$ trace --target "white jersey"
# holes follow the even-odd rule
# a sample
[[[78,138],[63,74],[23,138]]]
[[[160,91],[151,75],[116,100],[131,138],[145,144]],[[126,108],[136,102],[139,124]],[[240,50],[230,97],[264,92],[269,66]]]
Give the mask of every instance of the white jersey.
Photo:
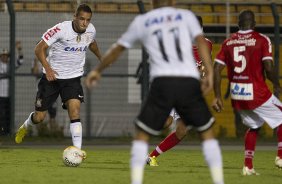
[[[150,57],[150,76],[151,80],[156,77],[169,76],[192,77],[197,79],[201,78],[196,67],[193,55],[192,43],[196,36],[204,34],[194,14],[190,11],[168,7],[156,9],[145,14],[137,16],[130,25],[127,30],[118,41],[119,44],[127,48],[133,47],[134,42],[139,41],[144,45]]]
[[[47,60],[54,71],[55,70],[58,74],[58,76],[55,76],[59,79],[66,79],[78,77],[83,75],[84,71],[84,67],[87,47],[94,41],[96,35],[96,31],[94,26],[90,23],[88,27],[84,33],[80,34],[75,32],[72,26],[72,21],[65,21],[58,24],[51,28],[43,34],[42,39],[50,46],[48,55]],[[46,73],[44,68],[42,73]]]

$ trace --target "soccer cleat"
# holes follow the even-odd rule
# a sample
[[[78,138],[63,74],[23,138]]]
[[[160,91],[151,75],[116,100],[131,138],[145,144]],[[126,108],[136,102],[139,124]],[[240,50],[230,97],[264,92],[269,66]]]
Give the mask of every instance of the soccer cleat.
[[[150,166],[159,166],[157,160],[155,156],[151,157],[148,157],[147,160],[147,164]]]
[[[87,157],[87,155],[85,151],[83,150],[81,150],[82,154],[82,158],[84,161]]]
[[[255,171],[254,168],[250,169],[246,166],[244,166],[242,170],[242,175],[246,176],[253,175],[261,175]]]
[[[18,145],[19,144],[23,141],[23,139],[28,132],[27,128],[24,127],[24,123],[18,130],[15,137],[15,141]]]
[[[277,156],[275,160],[275,163],[276,167],[279,167],[277,168],[282,169],[282,159],[281,158]]]

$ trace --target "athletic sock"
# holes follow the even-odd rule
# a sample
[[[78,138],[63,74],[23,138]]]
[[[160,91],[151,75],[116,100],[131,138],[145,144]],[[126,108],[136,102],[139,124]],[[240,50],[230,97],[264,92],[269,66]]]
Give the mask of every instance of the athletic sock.
[[[280,124],[277,128],[277,133],[278,143],[278,147],[277,156],[281,158],[282,160],[282,124]]]
[[[31,112],[29,116],[25,121],[24,124],[24,126],[27,130],[28,127],[33,126],[36,124],[32,122],[34,121],[32,120],[34,112]]]
[[[245,135],[245,156],[244,165],[251,169],[253,168],[253,158],[255,153],[255,149],[256,143],[258,132],[259,131],[255,130],[248,129]]]
[[[150,154],[150,158],[151,157],[155,156],[156,157],[170,149],[179,143],[181,140],[177,138],[176,133],[177,132],[174,132],[172,133],[165,138]]]
[[[222,160],[221,151],[217,140],[215,139],[211,139],[209,140],[204,140],[202,144],[203,154],[207,163],[209,167],[212,179],[214,184],[222,184],[224,183],[223,172]]]
[[[131,169],[131,184],[142,184],[144,168],[148,152],[148,143],[141,141],[136,140],[132,142],[131,155],[130,165]]]
[[[82,127],[81,122],[74,122],[70,124],[70,130],[72,137],[73,146],[77,147],[77,148],[81,149],[82,141]]]

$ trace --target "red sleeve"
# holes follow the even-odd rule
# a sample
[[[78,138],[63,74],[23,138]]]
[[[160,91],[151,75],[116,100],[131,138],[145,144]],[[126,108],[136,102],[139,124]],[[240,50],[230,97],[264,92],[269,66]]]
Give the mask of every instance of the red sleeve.
[[[225,51],[224,51],[226,46],[225,43],[223,43],[219,52],[216,56],[215,61],[221,64],[225,64],[226,61],[224,60],[226,60]]]
[[[273,60],[272,55],[272,45],[270,40],[269,37],[266,36],[262,34],[261,33],[262,37],[262,60]]]
[[[210,51],[211,53],[212,51],[212,49],[213,45],[211,41],[209,39],[205,38]]]

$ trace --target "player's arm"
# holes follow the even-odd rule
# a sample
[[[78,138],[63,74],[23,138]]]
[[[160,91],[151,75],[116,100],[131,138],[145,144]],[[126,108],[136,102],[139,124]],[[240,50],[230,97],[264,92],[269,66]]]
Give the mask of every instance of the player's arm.
[[[274,93],[276,93],[280,94],[282,91],[279,81],[279,80],[274,69],[274,65],[272,60],[264,60],[263,63],[264,69],[267,79],[271,81],[273,85],[274,89]]]
[[[204,65],[206,69],[206,76],[202,81],[202,90],[204,95],[208,93],[208,92],[212,90],[213,84],[213,72],[212,63],[210,55],[210,52],[207,44],[205,39],[203,35],[198,35],[195,39],[198,49],[201,59],[202,60]]]
[[[46,77],[48,81],[51,81],[56,80],[56,75],[55,77],[56,73],[58,75],[50,66],[47,60],[46,61],[47,55],[46,56],[47,51],[48,47],[49,47],[45,41],[42,40],[36,45],[35,50],[35,54],[41,63],[44,68],[46,72]]]
[[[100,50],[96,41],[95,39],[89,46],[89,49],[92,50],[90,51],[94,53],[99,60],[100,62],[102,57]]]
[[[31,69],[32,74],[37,75],[39,74],[39,68],[38,63],[39,65],[38,61],[39,62],[37,58],[34,58],[33,65]]]
[[[224,70],[225,65],[223,65],[217,62],[215,62],[214,67],[214,84],[213,89],[214,87],[214,92],[215,98],[212,105],[213,109],[219,112],[223,109],[223,104],[221,90],[221,83],[222,79],[221,75],[223,68]]]
[[[205,66],[203,63],[202,66],[200,68],[200,73],[202,78],[205,77],[206,71]],[[209,40],[208,42],[206,38],[206,42],[208,45],[210,55],[210,59],[212,62],[212,44]]]
[[[100,78],[101,73],[104,69],[108,67],[114,62],[115,62],[120,55],[125,49],[125,47],[116,43],[112,45],[102,58],[101,61],[98,66],[87,75],[86,80],[85,82],[87,87],[89,88],[96,85],[96,80],[97,82]]]

